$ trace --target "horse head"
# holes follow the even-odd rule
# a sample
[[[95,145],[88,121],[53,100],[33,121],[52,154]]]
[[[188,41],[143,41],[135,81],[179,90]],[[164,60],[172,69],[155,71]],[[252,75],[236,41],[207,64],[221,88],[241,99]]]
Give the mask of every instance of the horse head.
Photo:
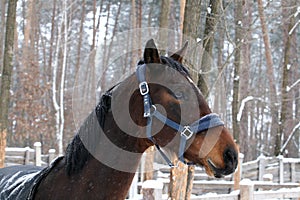
[[[129,105],[129,109],[130,115],[135,124],[144,128],[144,132],[148,135],[141,140],[140,145],[146,148],[154,144],[158,147],[165,147],[172,150],[182,159],[197,165],[204,166],[208,175],[219,177],[229,174],[235,171],[238,161],[238,152],[237,147],[231,134],[217,115],[213,114],[200,91],[193,82],[187,70],[182,64],[183,56],[187,49],[187,43],[178,51],[169,57],[159,56],[157,48],[153,40],[149,40],[146,45],[143,58],[139,63],[137,74],[131,83],[136,88],[130,98]]]

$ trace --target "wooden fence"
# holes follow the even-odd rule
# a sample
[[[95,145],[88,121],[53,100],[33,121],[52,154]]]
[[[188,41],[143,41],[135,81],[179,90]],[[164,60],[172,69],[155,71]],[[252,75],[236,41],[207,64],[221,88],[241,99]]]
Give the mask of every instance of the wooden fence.
[[[249,200],[276,199],[291,199],[300,198],[300,185],[297,183],[289,183],[283,184],[268,182],[256,181],[252,181],[249,179],[244,179],[239,183],[240,189],[236,190],[228,194],[223,194],[209,193],[199,196],[193,195],[190,200]],[[163,187],[161,182],[157,180],[150,180],[152,181],[147,181],[143,183],[143,187],[142,191],[144,200],[149,199],[167,199],[167,195],[163,195]],[[233,187],[234,182],[227,183],[223,182],[223,184],[216,181],[213,184],[212,181],[205,181],[201,183],[201,187],[206,187],[207,184],[215,188],[220,187]]]
[[[23,148],[15,147],[6,147],[5,149],[6,153],[5,158],[5,166],[20,165],[29,165],[44,166],[48,166],[51,161],[56,157],[55,150],[56,149],[50,149],[47,155],[43,155],[41,152],[41,144],[40,142],[36,142],[35,144],[34,142],[34,148],[27,147]]]
[[[281,198],[285,199],[290,198],[300,198],[300,159],[285,158],[281,156],[274,158],[261,156],[256,160],[242,164],[242,159],[240,159],[241,172],[241,182],[238,183],[240,190],[233,190],[235,184],[233,180],[233,176],[226,176],[225,178],[216,180],[207,176],[203,169],[199,168],[196,168],[195,173],[194,182],[191,200],[203,200],[207,199],[212,200],[245,200]],[[41,143],[36,142],[33,149],[29,147],[23,148],[18,148],[6,147],[6,153],[5,164],[8,166],[19,164],[26,164],[40,166],[46,166],[56,157],[54,149],[50,149],[48,155],[41,155]],[[131,193],[129,197],[137,198],[138,187],[142,188],[142,194],[138,195],[144,195],[143,199],[148,199],[147,197],[154,199],[167,199],[167,195],[166,195],[169,182],[169,167],[161,167],[155,174],[156,180],[151,180],[150,182],[138,183],[138,179],[136,176],[131,189]]]
[[[198,167],[195,169],[195,173],[191,199],[200,199],[198,200],[207,199],[219,200],[234,199],[270,199],[278,198],[276,199],[285,198],[300,198],[300,158],[285,158],[281,156],[273,158],[261,156],[257,159],[250,162],[242,163],[243,156],[241,154],[240,161],[241,170],[240,171],[241,182],[235,183],[233,176],[227,176],[222,179],[217,179],[208,177],[203,169]],[[166,199],[169,181],[169,167],[162,167],[157,171],[155,173],[155,180],[158,184],[151,183],[153,184],[134,183],[133,187],[142,187],[141,193],[146,190],[144,195],[149,196],[150,193],[152,196],[159,196],[161,197],[156,199]],[[137,195],[129,195],[133,199],[137,197]],[[240,190],[233,190],[237,185]],[[150,187],[157,185],[162,185],[162,187]]]
[[[284,158],[283,156],[273,157],[268,157],[260,156],[259,158],[253,161],[245,163],[242,164],[242,178],[245,178],[253,180],[258,180],[262,181],[263,180],[268,176],[272,179],[273,182],[281,183],[288,182],[299,182],[300,180],[300,158]]]

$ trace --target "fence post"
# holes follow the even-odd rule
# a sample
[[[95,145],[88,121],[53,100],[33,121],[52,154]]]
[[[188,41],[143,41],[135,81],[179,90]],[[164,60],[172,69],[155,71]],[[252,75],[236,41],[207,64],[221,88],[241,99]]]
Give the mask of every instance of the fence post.
[[[284,168],[283,161],[283,157],[284,156],[280,155],[276,158],[278,158],[279,166],[279,182],[280,184],[284,183]]]
[[[24,164],[27,165],[29,164],[30,160],[30,147],[25,147],[25,159]]]
[[[134,177],[132,183],[128,192],[128,195],[129,199],[137,199],[138,191],[138,178],[139,174],[140,173],[136,172]]]
[[[41,166],[41,144],[40,142],[36,142],[34,143],[35,153],[35,165],[37,166]]]
[[[244,154],[240,153],[239,154],[239,160],[238,164],[237,169],[234,174],[233,177],[234,175],[234,190],[238,190],[239,188],[240,182],[242,175],[242,165],[244,157]]]
[[[49,149],[48,153],[49,155],[49,163],[47,164],[49,164],[54,160],[56,151],[55,149]]]
[[[148,180],[144,182],[143,181],[142,190],[143,196],[143,200],[160,200],[162,199],[162,195],[163,183],[159,181],[155,180]]]
[[[291,165],[291,170],[290,168],[291,174],[290,173],[291,181],[292,182],[294,182],[292,183],[296,182],[296,167],[294,162],[292,162]]]
[[[240,200],[254,200],[254,186],[253,182],[249,179],[243,179],[240,183]]]
[[[265,173],[265,170],[266,160],[264,155],[261,155],[258,157],[259,161],[259,170],[258,179],[259,181],[263,181],[263,177]]]

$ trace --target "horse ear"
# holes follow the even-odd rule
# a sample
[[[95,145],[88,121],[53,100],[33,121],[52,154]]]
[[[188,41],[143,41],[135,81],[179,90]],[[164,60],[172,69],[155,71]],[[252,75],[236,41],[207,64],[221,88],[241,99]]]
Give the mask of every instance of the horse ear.
[[[172,55],[170,57],[179,62],[180,63],[182,63],[183,58],[187,50],[188,42],[189,41],[186,41],[183,47]]]
[[[149,63],[161,63],[160,57],[156,46],[153,39],[151,39],[147,41],[144,52],[144,61],[146,64]]]

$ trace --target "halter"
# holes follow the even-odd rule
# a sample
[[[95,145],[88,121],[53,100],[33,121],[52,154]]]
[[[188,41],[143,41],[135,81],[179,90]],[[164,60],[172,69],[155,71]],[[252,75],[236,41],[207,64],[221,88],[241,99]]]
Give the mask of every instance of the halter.
[[[175,166],[167,156],[161,149],[157,143],[152,135],[152,122],[154,117],[160,121],[164,124],[172,128],[177,131],[180,135],[180,143],[178,155],[179,160],[185,164],[190,165],[194,164],[191,162],[186,162],[183,156],[185,149],[187,141],[195,134],[193,133],[199,133],[205,130],[215,127],[224,125],[224,123],[217,114],[211,113],[197,120],[189,125],[183,125],[179,124],[168,118],[161,113],[156,109],[155,105],[152,104],[151,99],[149,92],[149,88],[148,84],[146,80],[146,64],[141,64],[143,65],[138,65],[136,72],[137,78],[139,83],[139,87],[140,93],[143,97],[144,107],[144,118],[147,118],[146,133],[147,137],[156,147],[162,156],[171,168]]]

